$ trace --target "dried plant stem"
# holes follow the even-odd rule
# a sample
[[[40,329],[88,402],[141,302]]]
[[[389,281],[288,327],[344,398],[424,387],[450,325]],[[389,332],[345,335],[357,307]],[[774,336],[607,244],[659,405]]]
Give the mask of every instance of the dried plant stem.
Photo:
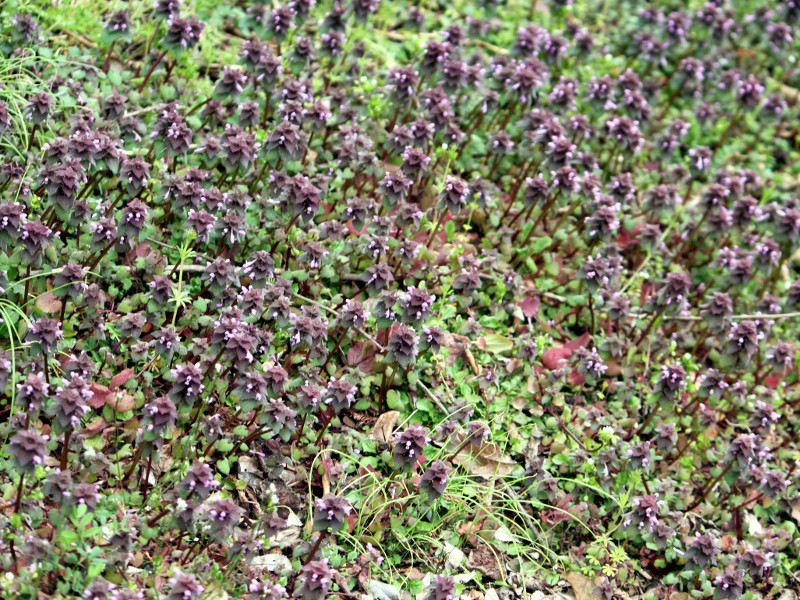
[[[324,533],[320,531],[316,541],[314,545],[310,551],[303,565],[304,566],[308,565],[311,561],[317,552],[319,548],[324,537]]]
[[[21,503],[24,484],[24,473],[21,473],[20,476],[15,504],[14,511],[17,515],[20,511]]]
[[[137,449],[134,455],[131,460],[131,464],[128,470],[123,477],[121,483],[124,484],[128,481],[133,473],[142,454],[144,450],[145,445],[144,441]]]
[[[686,512],[692,511],[704,501],[716,485],[731,469],[733,465],[733,461],[726,466],[726,467],[719,475],[711,480],[701,491],[701,496],[686,509]]]
[[[437,221],[426,243],[426,249],[429,249],[443,222],[445,218],[448,213],[447,209],[443,210],[441,215]]]
[[[65,433],[63,446],[60,461],[60,467],[61,471],[66,471],[68,464],[69,445],[72,432],[71,428]]]

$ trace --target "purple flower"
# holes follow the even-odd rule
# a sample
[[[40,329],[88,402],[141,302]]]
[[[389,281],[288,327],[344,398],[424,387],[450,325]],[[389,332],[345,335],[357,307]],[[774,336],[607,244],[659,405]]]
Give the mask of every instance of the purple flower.
[[[769,449],[765,447],[760,437],[756,434],[751,433],[747,433],[739,436],[732,441],[729,446],[726,457],[727,460],[735,460],[740,471],[745,472],[760,464],[769,457]]]
[[[200,36],[205,28],[205,24],[194,17],[184,18],[178,17],[173,15],[167,24],[167,32],[164,38],[164,42],[167,47],[179,51],[179,52],[193,47],[199,42]]]
[[[44,373],[30,373],[22,383],[18,384],[17,391],[17,400],[28,413],[36,414],[41,408],[49,393],[50,387],[45,380]]]
[[[56,348],[59,340],[63,338],[62,323],[54,318],[43,316],[31,324],[26,339],[34,344],[34,348],[37,348],[45,354],[52,355]]]
[[[660,394],[663,399],[668,400],[674,400],[678,394],[682,391],[685,386],[687,373],[681,365],[676,363],[676,364],[662,366],[661,375],[658,382],[655,387],[655,391]]]
[[[313,528],[314,531],[327,531],[336,532],[343,526],[347,516],[352,512],[352,507],[347,499],[342,497],[329,495],[321,499],[317,500]]]
[[[706,533],[702,535],[698,533],[689,543],[685,555],[687,563],[687,567],[697,566],[703,569],[710,565],[716,565],[716,557],[720,551],[720,544],[719,540],[713,537],[711,533]]]
[[[744,592],[743,573],[737,570],[726,570],[714,579],[716,597],[722,600],[735,600],[741,596]]]
[[[300,585],[295,591],[293,595],[304,600],[323,600],[327,595],[329,587],[333,579],[334,571],[328,565],[328,559],[318,561],[311,561],[300,570],[299,579]]]
[[[184,573],[175,568],[174,576],[168,581],[172,585],[172,589],[166,600],[196,600],[200,597],[204,590],[204,586],[197,582],[196,578],[192,574]]]
[[[140,424],[141,429],[140,432],[146,442],[154,442],[155,447],[159,447],[163,442],[162,438],[167,431],[172,428],[175,424],[177,416],[177,410],[175,406],[166,396],[162,396],[153,400],[143,407],[144,415]]]
[[[329,381],[324,395],[322,399],[323,403],[332,407],[335,412],[340,412],[346,408],[348,408],[355,403],[355,395],[357,391],[357,387],[351,384],[347,381],[343,379],[336,379],[334,378]]]
[[[380,262],[367,268],[361,276],[361,280],[367,283],[367,287],[370,293],[374,294],[379,292],[390,285],[394,280],[392,270],[386,262]],[[800,280],[798,280],[798,290],[800,290]],[[798,295],[798,303],[800,303],[800,292]]]
[[[71,497],[71,492],[73,485],[72,477],[69,471],[63,471],[56,469],[48,474],[44,481],[42,488],[43,494],[48,498],[59,504],[66,503]]]
[[[286,121],[282,121],[275,128],[270,135],[266,146],[268,150],[276,150],[284,161],[295,160],[299,159],[306,143],[301,132],[296,124]]]
[[[52,107],[55,103],[55,98],[46,92],[39,92],[32,97],[25,107],[27,109],[26,118],[30,120],[35,124],[39,124],[45,121],[49,115]]]
[[[434,575],[432,583],[426,588],[428,591],[428,600],[455,600],[456,594],[456,589],[454,579],[451,577],[440,575]]]
[[[149,208],[145,203],[138,199],[133,199],[121,210],[118,231],[120,237],[120,241],[126,243],[130,248],[140,239],[142,231],[146,224],[147,219],[149,215]]]
[[[387,353],[386,360],[390,363],[396,363],[404,369],[410,365],[418,353],[417,343],[418,338],[414,331],[406,325],[401,323],[394,330],[390,337],[386,347]]]
[[[641,469],[646,472],[649,472],[652,462],[651,443],[646,441],[632,446],[629,451],[628,458],[631,465],[634,469]]]
[[[123,10],[113,12],[105,24],[104,33],[106,33],[111,41],[118,38],[130,39],[131,33],[131,18],[128,12]]]
[[[603,359],[598,353],[596,348],[589,349],[585,348],[579,348],[575,354],[575,358],[578,363],[578,368],[579,372],[585,374],[587,383],[592,383],[599,380],[604,375],[608,368],[604,363]]]
[[[212,470],[206,464],[196,461],[187,471],[186,475],[179,485],[178,490],[183,497],[193,496],[200,499],[204,499],[215,489],[219,487],[219,483],[214,479]]]
[[[85,394],[82,394],[80,389],[73,387],[57,388],[51,413],[54,416],[61,431],[65,431],[70,428],[74,429],[78,429],[81,424],[82,417],[86,415],[90,409],[86,402],[86,400],[92,397],[93,393],[87,389]]]
[[[748,364],[757,353],[760,340],[764,337],[763,333],[759,332],[755,321],[742,321],[733,327],[730,333],[724,354],[732,358],[735,363],[744,364]]]
[[[102,498],[101,494],[98,492],[99,486],[95,483],[84,482],[75,486],[72,495],[72,502],[76,505],[86,505],[89,510],[94,510],[98,501]]]
[[[447,210],[455,215],[461,211],[467,204],[469,193],[469,184],[464,180],[458,177],[448,176],[446,179],[445,185],[439,197],[439,203],[437,208]]]
[[[251,284],[256,288],[263,288],[267,279],[271,279],[274,273],[275,263],[271,256],[266,251],[256,251],[250,255],[250,259],[244,263],[242,271],[246,275],[251,279]]]
[[[683,272],[671,272],[666,275],[664,282],[658,293],[656,300],[657,304],[668,312],[678,312],[688,296],[693,284],[690,276]]]
[[[222,499],[207,504],[203,513],[204,519],[209,523],[211,536],[219,543],[223,543],[232,532],[241,519],[244,512],[241,508],[232,501],[228,499]]]
[[[45,255],[46,248],[52,243],[52,230],[37,219],[32,221],[26,221],[22,226],[22,231],[19,237],[22,241],[22,257],[27,265],[40,265]]]
[[[7,448],[7,452],[13,459],[16,468],[26,474],[32,475],[35,471],[36,465],[43,465],[47,452],[45,443],[49,438],[33,431],[24,430],[20,431],[10,438]]]
[[[442,496],[445,490],[452,468],[448,467],[442,460],[436,460],[425,470],[421,478],[420,485],[420,491],[426,493],[429,500],[435,500]]]
[[[407,291],[400,301],[400,305],[402,312],[402,318],[403,322],[410,325],[414,325],[422,323],[428,319],[430,315],[435,296],[428,294],[424,289],[411,286]]]
[[[763,551],[750,548],[743,552],[738,562],[738,568],[747,573],[756,581],[761,581],[772,568],[770,560],[773,554],[763,552]]]
[[[214,97],[220,99],[236,99],[244,90],[244,88],[247,84],[247,78],[246,74],[234,67],[226,65],[217,81],[214,93]]]
[[[395,442],[392,455],[395,466],[403,470],[410,471],[414,469],[421,458],[425,445],[430,441],[427,430],[417,424],[412,424],[406,431],[395,435]]]
[[[116,600],[117,596],[115,595],[116,587],[115,585],[103,579],[97,578],[85,589],[83,596],[84,600]]]
[[[413,181],[405,176],[402,171],[388,172],[380,184],[379,191],[384,193],[384,205],[393,208],[397,203],[406,198],[407,194],[413,183]]]
[[[195,401],[203,392],[205,388],[203,384],[203,373],[195,364],[189,363],[176,366],[171,372],[174,379],[171,389],[168,395],[173,401],[184,404],[190,408],[193,407]]]

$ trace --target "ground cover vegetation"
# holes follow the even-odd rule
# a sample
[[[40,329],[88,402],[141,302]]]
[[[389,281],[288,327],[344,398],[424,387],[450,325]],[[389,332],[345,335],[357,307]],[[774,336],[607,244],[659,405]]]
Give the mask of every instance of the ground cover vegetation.
[[[631,0],[394,2],[371,0],[52,2],[6,0],[0,7],[0,589],[3,598],[175,599],[264,598],[484,599],[537,598],[795,598],[800,576],[797,332],[800,321],[799,72],[795,64],[800,5],[793,1],[636,2]]]

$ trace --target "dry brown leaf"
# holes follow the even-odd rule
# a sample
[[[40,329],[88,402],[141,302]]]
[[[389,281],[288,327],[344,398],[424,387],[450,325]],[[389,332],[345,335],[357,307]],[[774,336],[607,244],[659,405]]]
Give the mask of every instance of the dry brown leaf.
[[[474,375],[479,375],[480,373],[477,363],[474,357],[468,347],[464,349],[464,353],[467,359],[468,363],[473,371]]]
[[[800,498],[795,499],[790,501],[791,513],[792,518],[800,525]]]
[[[597,590],[600,578],[589,578],[577,572],[571,571],[565,574],[564,577],[570,584],[574,591],[576,600],[597,600],[599,596]]]
[[[47,292],[37,297],[34,304],[37,309],[47,314],[54,314],[59,312],[62,307],[62,301],[55,297],[55,295],[51,292]]]
[[[393,429],[400,416],[400,411],[387,411],[378,417],[370,435],[371,438],[388,444],[392,442],[392,437]]]
[[[479,544],[470,554],[466,563],[466,568],[476,570],[485,576],[495,581],[503,578],[503,566],[492,547],[487,544]]]
[[[502,477],[508,475],[513,470],[517,463],[503,454],[499,447],[493,443],[485,443],[478,449],[469,444],[462,448],[457,455],[453,457],[453,462],[460,464],[468,461],[468,469],[471,474],[486,477],[498,476]],[[462,432],[456,432],[453,437],[453,442],[461,447],[466,435]]]
[[[330,476],[327,468],[324,467],[324,464],[326,460],[330,461],[330,450],[325,449],[320,455],[321,463],[323,464],[323,470],[321,478],[321,482],[323,489],[323,496],[326,497],[330,494]]]
[[[106,397],[106,403],[113,409],[118,412],[127,412],[133,410],[136,402],[134,397],[126,392],[122,391],[110,392]]]
[[[447,333],[444,337],[442,345],[450,350],[446,360],[447,365],[450,366],[454,364],[460,357],[464,355],[466,350],[472,342],[468,337],[456,334]]]

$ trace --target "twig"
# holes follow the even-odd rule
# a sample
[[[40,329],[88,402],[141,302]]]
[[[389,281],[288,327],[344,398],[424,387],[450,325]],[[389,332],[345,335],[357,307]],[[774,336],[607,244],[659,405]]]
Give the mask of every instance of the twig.
[[[790,312],[788,313],[783,313],[765,314],[761,313],[751,314],[741,314],[733,315],[729,318],[734,321],[749,320],[776,320],[800,317],[800,312]],[[705,317],[693,315],[676,315],[674,316],[662,316],[663,320],[674,321],[686,321],[693,322],[706,320]],[[638,317],[647,315],[651,313],[637,311],[629,313],[631,317]]]

